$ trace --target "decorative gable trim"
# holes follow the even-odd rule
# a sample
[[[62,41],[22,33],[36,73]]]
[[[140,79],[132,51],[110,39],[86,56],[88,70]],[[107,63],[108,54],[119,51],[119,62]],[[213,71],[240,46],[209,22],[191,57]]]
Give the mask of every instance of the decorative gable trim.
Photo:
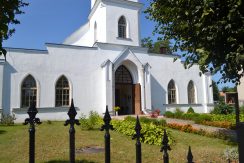
[[[142,68],[143,70],[143,65],[142,63],[131,50],[128,47],[124,49],[113,62],[114,64],[114,69],[116,69],[120,66],[122,62],[128,60],[134,63],[135,63],[135,64],[138,68]]]

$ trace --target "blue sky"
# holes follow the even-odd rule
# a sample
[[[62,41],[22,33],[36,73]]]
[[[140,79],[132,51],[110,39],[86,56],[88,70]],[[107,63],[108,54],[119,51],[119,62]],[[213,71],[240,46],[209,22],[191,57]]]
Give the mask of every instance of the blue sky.
[[[86,22],[87,22],[87,18],[90,11],[90,0],[33,0],[27,0],[24,2],[29,2],[29,6],[22,9],[26,13],[16,17],[20,20],[21,24],[14,26],[16,30],[13,36],[2,44],[6,47],[24,48],[35,49],[45,49],[45,43],[63,43],[64,39]],[[151,36],[154,28],[155,23],[150,21],[145,18],[145,14],[142,13],[140,18],[141,24],[141,38]],[[149,5],[149,0],[140,0],[140,2],[145,4],[143,10]],[[217,80],[220,75],[215,75],[212,79]],[[223,84],[219,84],[219,88],[223,87]],[[234,85],[229,83],[228,86],[232,86]]]

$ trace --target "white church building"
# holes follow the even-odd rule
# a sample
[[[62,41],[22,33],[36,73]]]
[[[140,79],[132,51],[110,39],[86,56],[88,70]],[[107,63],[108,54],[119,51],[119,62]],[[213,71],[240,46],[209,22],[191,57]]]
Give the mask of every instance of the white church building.
[[[184,69],[183,63],[179,59],[175,62],[173,62],[175,55],[149,53],[147,48],[140,47],[140,23],[139,16],[143,5],[136,0],[91,0],[91,11],[88,18],[88,22],[81,27],[68,37],[62,44],[46,43],[46,50],[7,48],[7,60],[0,59],[0,108],[4,114],[14,114],[17,122],[23,122],[28,116],[26,112],[31,103],[34,101],[39,112],[37,115],[41,120],[62,120],[67,119],[67,111],[73,98],[78,114],[77,119],[82,113],[87,115],[91,111],[96,111],[100,114],[105,113],[106,104],[111,112],[114,106],[118,106],[122,109],[119,111],[119,115],[137,114],[147,114],[148,110],[160,109],[162,113],[169,110],[174,112],[175,108],[180,108],[185,111],[191,106],[197,112],[209,112],[213,105],[212,79],[210,74],[204,74],[199,77],[199,67],[196,65],[189,69]]]

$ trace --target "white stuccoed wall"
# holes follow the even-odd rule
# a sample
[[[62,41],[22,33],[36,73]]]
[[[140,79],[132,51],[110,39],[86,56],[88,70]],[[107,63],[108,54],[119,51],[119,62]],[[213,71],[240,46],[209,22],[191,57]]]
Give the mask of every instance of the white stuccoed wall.
[[[242,106],[244,105],[244,80],[243,76],[240,80],[241,84],[240,82],[240,85],[237,86],[238,95],[239,101],[239,105]]]
[[[96,41],[94,38],[94,29],[95,21],[97,24],[97,42],[106,43],[113,43],[117,44],[135,46],[139,46],[140,44],[139,18],[140,11],[143,5],[136,0],[132,1],[116,0],[99,0],[95,3],[95,1],[91,1],[92,7],[91,11],[88,18],[88,23],[81,28],[76,31],[64,41],[64,44],[68,44],[80,46],[85,46],[92,47]],[[123,16],[126,18],[127,26],[127,39],[118,38],[118,21],[121,16]]]
[[[20,109],[21,99],[21,84],[24,78],[29,74],[33,75],[37,82],[38,90],[38,95],[37,106],[40,111],[39,117],[42,119],[65,119],[67,116],[67,108],[55,108],[55,84],[57,80],[61,75],[65,75],[69,80],[71,88],[71,95],[78,110],[78,117],[83,113],[87,115],[91,110],[98,111],[101,115],[105,111],[105,107],[108,102],[111,107],[112,103],[111,94],[110,97],[106,97],[106,91],[113,91],[110,84],[107,88],[106,84],[105,69],[101,66],[104,61],[109,60],[113,62],[121,53],[127,46],[107,44],[98,44],[97,47],[89,48],[85,47],[69,46],[53,44],[47,44],[48,51],[38,51],[19,49],[8,49],[9,56],[5,65],[4,78],[10,81],[4,85],[5,90],[10,90],[10,94],[3,98],[6,112],[14,111],[19,121],[22,121],[26,114],[24,109]],[[166,110],[172,110],[178,107],[184,110],[188,109],[187,86],[190,80],[193,81],[197,90],[197,104],[190,105],[198,112],[206,112],[206,105],[213,103],[212,98],[206,99],[204,98],[213,96],[208,93],[212,90],[207,85],[204,89],[204,82],[210,79],[203,80],[199,75],[199,71],[198,66],[194,66],[186,71],[180,61],[173,62],[173,57],[168,55],[147,54],[144,48],[134,47],[129,47],[130,51],[134,53],[139,60],[145,66],[147,62],[151,66],[150,70],[151,94],[144,97],[151,98],[151,107],[154,109],[160,108],[163,112]],[[167,105],[167,88],[168,84],[171,79],[175,81],[178,93],[178,105]],[[141,76],[141,74],[138,74],[138,81],[144,82]],[[144,100],[142,95],[142,103],[144,103]],[[111,64],[107,69],[111,69]],[[143,109],[147,106],[142,105]],[[138,69],[137,73],[141,72]],[[208,97],[203,95],[208,94]]]
[[[185,70],[180,60],[173,62],[174,56],[168,55],[152,54],[148,54],[146,49],[140,47],[139,15],[142,4],[135,0],[91,0],[92,9],[87,23],[66,39],[64,43],[70,45],[54,44],[46,44],[48,50],[8,49],[7,63],[0,63],[0,104],[6,113],[15,113],[18,122],[23,122],[24,118],[27,118],[26,109],[20,108],[21,102],[21,84],[25,77],[30,74],[35,78],[38,90],[37,95],[37,106],[39,109],[38,117],[42,120],[62,120],[67,119],[67,114],[68,108],[55,108],[55,85],[57,80],[61,75],[65,75],[69,81],[71,93],[69,97],[74,99],[74,103],[77,108],[78,114],[77,119],[83,113],[87,115],[91,110],[96,111],[101,114],[104,113],[107,104],[110,111],[114,105],[114,89],[115,85],[114,80],[114,74],[117,67],[124,64],[132,74],[134,84],[141,83],[141,102],[142,110],[147,109],[159,109],[163,112],[167,110],[174,111],[175,107],[179,107],[185,111],[191,106],[198,112],[208,112],[212,106],[213,101],[211,83],[211,77],[208,73],[200,78],[198,66],[194,65],[191,69]],[[175,82],[177,90],[177,104],[168,104],[167,95],[167,85],[172,78]],[[128,26],[128,39],[117,38],[118,34],[118,21],[121,16],[125,16]],[[197,104],[188,105],[187,87],[190,80],[195,83]],[[97,24],[97,41],[95,44],[94,35],[94,27],[95,21]]]
[[[0,113],[1,113],[3,106],[3,85],[4,77],[3,79],[4,68],[4,64],[5,64],[4,60],[0,60],[0,111],[1,109]]]
[[[139,23],[139,19],[138,19],[141,6],[140,4],[133,5],[131,4],[120,4],[108,3],[107,8],[107,27],[113,27],[111,28],[107,28],[107,43],[111,43],[127,45],[138,46],[140,45]],[[124,39],[118,38],[118,21],[121,16],[125,16],[127,23],[127,39]]]

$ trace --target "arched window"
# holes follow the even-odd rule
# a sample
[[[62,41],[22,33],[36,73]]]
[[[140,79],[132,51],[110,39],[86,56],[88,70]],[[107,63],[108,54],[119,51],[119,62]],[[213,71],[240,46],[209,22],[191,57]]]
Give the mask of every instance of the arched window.
[[[61,76],[58,80],[56,84],[56,90],[55,94],[56,96],[55,105],[56,107],[65,106],[69,106],[70,98],[70,90],[69,83],[66,77],[65,76]]]
[[[130,73],[126,67],[122,65],[120,66],[119,66],[115,73],[115,83],[120,83],[118,84],[124,83],[129,84],[133,84],[132,78]]]
[[[121,16],[118,22],[118,37],[122,38],[126,38],[126,20],[124,16]]]
[[[28,75],[23,81],[21,87],[21,107],[29,107],[33,102],[36,106],[37,96],[37,88],[35,79],[30,75]]]
[[[187,88],[188,92],[188,102],[189,104],[193,104],[196,103],[195,98],[195,90],[193,81],[190,81]]]
[[[94,42],[98,41],[97,40],[97,23],[95,21],[94,28]]]
[[[168,85],[168,103],[171,104],[176,104],[176,91],[175,82],[172,80],[171,80]]]

